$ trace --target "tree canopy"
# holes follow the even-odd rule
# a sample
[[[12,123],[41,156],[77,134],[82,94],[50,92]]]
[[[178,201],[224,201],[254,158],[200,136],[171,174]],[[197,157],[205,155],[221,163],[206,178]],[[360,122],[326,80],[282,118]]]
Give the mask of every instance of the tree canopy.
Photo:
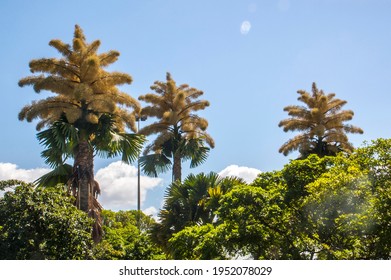
[[[235,186],[221,197],[217,211],[218,222],[199,225],[190,225],[173,235],[167,242],[172,249],[171,256],[178,259],[225,259],[240,258],[263,259],[391,259],[390,207],[391,199],[390,193],[391,139],[379,139],[363,147],[356,149],[351,155],[343,154],[331,157],[320,157],[312,155],[305,159],[292,161],[279,171],[261,173],[251,185],[241,184]]]
[[[80,211],[73,205],[73,198],[67,195],[63,188],[36,188],[31,184],[16,180],[0,181],[0,189],[9,189],[0,200],[0,259],[58,259],[64,260],[73,259],[93,259],[92,251],[91,228],[93,221],[87,217],[87,214]]]

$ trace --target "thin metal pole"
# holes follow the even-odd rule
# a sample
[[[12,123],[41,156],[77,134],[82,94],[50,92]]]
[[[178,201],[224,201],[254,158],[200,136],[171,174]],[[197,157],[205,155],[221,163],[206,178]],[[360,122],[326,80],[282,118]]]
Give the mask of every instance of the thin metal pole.
[[[141,209],[141,207],[140,203],[141,205],[140,192],[140,157],[138,153],[138,186],[137,190],[138,194],[137,201],[137,209],[139,213]],[[138,132],[140,129],[140,116],[138,119]]]
[[[138,228],[140,228],[141,210],[141,185],[140,178],[141,174],[140,167],[140,154],[139,152],[137,163],[138,167],[137,178],[138,176],[137,189],[137,224]],[[139,116],[135,119],[138,123],[138,129],[137,133],[139,133],[140,129],[140,121],[144,121],[148,118],[147,117]]]

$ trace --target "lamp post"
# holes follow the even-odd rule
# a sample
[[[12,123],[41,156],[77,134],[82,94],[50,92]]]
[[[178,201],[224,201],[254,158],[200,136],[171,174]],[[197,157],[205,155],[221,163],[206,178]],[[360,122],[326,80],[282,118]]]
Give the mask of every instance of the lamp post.
[[[137,207],[138,213],[140,213],[141,207],[140,190],[140,153],[138,156],[138,176],[137,193]],[[140,128],[140,121],[144,121],[148,118],[145,116],[138,116],[137,115],[136,120],[138,123],[138,131],[136,132],[139,132]]]

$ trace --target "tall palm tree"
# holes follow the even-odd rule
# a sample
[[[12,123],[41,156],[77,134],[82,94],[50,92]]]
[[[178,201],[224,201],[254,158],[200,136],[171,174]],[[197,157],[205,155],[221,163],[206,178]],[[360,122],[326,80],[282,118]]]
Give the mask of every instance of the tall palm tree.
[[[40,119],[37,125],[37,131],[47,127],[49,128],[37,136],[48,149],[41,154],[54,166],[65,166],[64,162],[67,157],[72,157],[74,161],[72,169],[72,185],[78,199],[78,207],[92,216],[97,216],[98,206],[93,189],[96,184],[93,171],[93,160],[95,153],[99,153],[113,156],[126,150],[126,160],[130,161],[135,159],[142,145],[142,138],[125,132],[127,130],[136,131],[134,112],[127,110],[132,109],[139,114],[140,108],[138,101],[118,89],[119,85],[130,84],[133,80],[128,74],[117,72],[108,72],[103,69],[118,60],[119,52],[113,51],[98,54],[99,40],[87,43],[81,28],[76,24],[72,45],[66,44],[59,40],[53,40],[48,44],[61,53],[61,58],[43,58],[31,61],[29,65],[31,72],[40,74],[23,78],[19,82],[19,86],[32,85],[37,93],[43,90],[51,92],[55,95],[31,103],[23,108],[19,114],[19,119],[30,122],[36,119]]]
[[[140,133],[147,136],[157,134],[157,137],[145,148],[143,157],[141,157],[140,162],[144,172],[149,175],[157,176],[158,173],[164,172],[172,167],[172,175],[173,181],[177,180],[181,180],[182,160],[191,160],[190,167],[195,167],[205,161],[208,155],[210,148],[214,148],[214,142],[212,138],[206,131],[208,124],[207,120],[198,116],[194,112],[205,109],[210,103],[205,100],[197,100],[204,92],[184,84],[177,86],[170,73],[166,74],[166,82],[156,81],[150,88],[157,93],[150,93],[139,97],[139,99],[151,104],[142,109],[141,115],[149,117],[156,117],[158,120],[140,130]]]
[[[279,127],[283,127],[284,131],[300,131],[302,132],[282,145],[278,152],[286,155],[293,151],[297,150],[301,153],[301,157],[305,157],[311,154],[316,154],[320,156],[331,155],[335,155],[338,151],[352,152],[353,146],[348,140],[346,133],[363,133],[362,129],[355,126],[344,124],[346,121],[350,121],[353,117],[354,113],[350,110],[340,110],[348,102],[336,98],[334,93],[325,94],[322,90],[319,90],[314,82],[312,85],[312,94],[302,90],[298,91],[299,96],[298,100],[306,104],[303,106],[298,106],[294,105],[283,108],[292,117],[283,120],[279,123]]]
[[[169,238],[175,233],[183,229],[187,226],[198,225],[202,225],[210,223],[218,223],[218,218],[215,213],[219,207],[219,201],[221,197],[236,185],[245,184],[242,179],[235,177],[228,177],[222,178],[217,173],[211,172],[207,174],[202,173],[195,175],[191,174],[187,176],[183,182],[178,180],[171,183],[165,194],[165,202],[163,208],[159,213],[160,223],[156,225],[153,231],[153,235],[156,241],[164,247]]]

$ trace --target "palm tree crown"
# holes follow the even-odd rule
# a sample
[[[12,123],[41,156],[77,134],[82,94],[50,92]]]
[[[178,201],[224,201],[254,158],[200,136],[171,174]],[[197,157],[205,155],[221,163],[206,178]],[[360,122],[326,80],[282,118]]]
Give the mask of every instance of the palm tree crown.
[[[181,160],[191,159],[191,167],[195,167],[204,161],[208,155],[209,149],[214,147],[214,142],[212,138],[206,131],[208,124],[207,120],[198,116],[194,112],[205,109],[210,103],[205,100],[197,100],[203,93],[202,91],[192,88],[185,84],[177,86],[169,73],[166,74],[166,82],[156,81],[150,88],[157,93],[150,93],[139,97],[139,99],[151,104],[142,109],[142,116],[156,117],[158,120],[140,130],[140,134],[147,135],[157,134],[157,137],[144,149],[144,155],[141,159],[141,164],[145,173],[149,175],[157,175],[157,173],[163,172],[173,166],[173,180],[181,180]],[[205,147],[205,142],[209,147]],[[172,158],[173,162],[169,159]]]
[[[102,115],[109,114],[114,118],[116,128],[120,131],[124,131],[125,125],[132,130],[136,131],[134,115],[125,109],[126,107],[141,110],[137,100],[118,90],[117,86],[132,83],[132,78],[128,74],[117,72],[108,72],[103,69],[118,60],[119,52],[113,51],[97,54],[100,43],[99,39],[90,44],[86,43],[84,34],[80,27],[76,24],[72,46],[59,40],[53,40],[48,44],[60,52],[63,58],[44,58],[31,61],[29,65],[32,73],[43,73],[39,75],[35,75],[24,78],[19,81],[19,86],[32,85],[37,93],[43,90],[51,91],[57,95],[33,103],[24,107],[19,114],[19,119],[31,121],[37,118],[41,119],[37,126],[37,131],[57,121],[64,115],[68,122],[78,128],[87,132],[98,123]]]
[[[298,91],[299,96],[298,100],[306,104],[303,106],[288,106],[283,109],[292,117],[279,122],[279,127],[283,127],[284,131],[299,131],[303,132],[291,139],[281,146],[279,152],[286,155],[293,151],[297,150],[301,153],[301,157],[305,157],[309,154],[315,153],[320,156],[331,155],[335,155],[338,151],[352,152],[353,146],[348,140],[346,133],[364,133],[361,128],[345,124],[344,123],[351,120],[354,114],[352,110],[340,110],[347,102],[343,100],[335,98],[335,94],[331,93],[326,95],[323,91],[318,89],[314,82],[312,85],[312,94],[302,90]]]
[[[76,24],[72,45],[66,44],[59,40],[52,40],[49,44],[61,53],[61,58],[43,58],[31,61],[29,65],[31,72],[40,74],[27,77],[19,80],[19,86],[32,85],[37,93],[43,90],[53,92],[54,96],[33,102],[23,108],[19,114],[19,119],[30,122],[36,119],[40,119],[37,125],[37,130],[47,129],[38,133],[38,139],[47,149],[41,153],[48,164],[57,169],[40,179],[40,183],[62,181],[68,178],[69,188],[76,197],[76,204],[80,209],[89,213],[91,217],[98,218],[101,207],[97,201],[95,193],[99,193],[99,184],[94,180],[93,167],[93,159],[96,153],[109,157],[117,156],[122,153],[124,161],[129,162],[136,159],[138,154],[142,147],[143,137],[127,133],[126,129],[136,131],[135,118],[135,113],[139,113],[141,109],[137,100],[120,91],[117,86],[132,83],[132,78],[128,74],[117,72],[108,72],[103,69],[118,60],[119,52],[111,51],[99,54],[97,52],[100,45],[99,39],[88,44],[81,28]],[[68,157],[74,158],[73,168],[64,163]],[[136,112],[130,112],[128,108],[132,109]]]

